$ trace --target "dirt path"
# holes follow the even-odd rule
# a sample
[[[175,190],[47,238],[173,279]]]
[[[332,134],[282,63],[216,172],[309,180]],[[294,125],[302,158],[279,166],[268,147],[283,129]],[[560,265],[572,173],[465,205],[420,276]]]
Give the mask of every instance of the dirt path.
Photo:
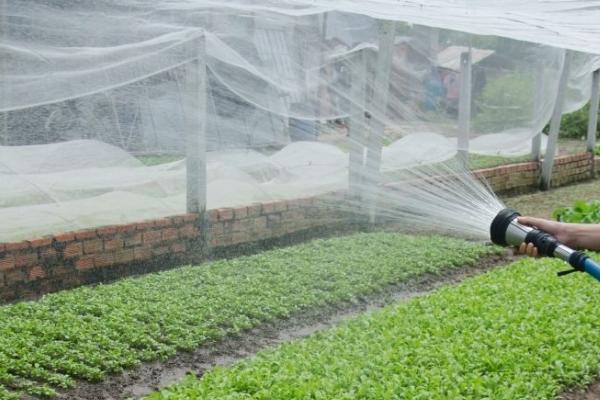
[[[524,215],[529,215],[544,218],[552,218],[552,214],[553,210],[559,207],[572,206],[578,200],[590,201],[600,199],[600,179],[593,180],[552,189],[544,192],[537,192],[521,195],[506,197],[502,199],[507,206],[515,208]]]
[[[360,299],[357,304],[343,304],[336,307],[307,311],[287,319],[264,324],[237,337],[228,338],[216,343],[208,343],[191,353],[180,353],[167,361],[147,363],[118,375],[111,376],[99,383],[82,382],[75,388],[61,395],[58,399],[118,399],[139,398],[157,389],[177,382],[189,372],[199,376],[212,367],[218,365],[228,365],[238,360],[255,354],[262,349],[288,341],[304,337],[333,326],[351,317],[382,307],[395,301],[407,299],[430,292],[442,286],[457,283],[469,277],[484,273],[493,268],[507,264],[515,258],[511,255],[486,257],[476,266],[462,267],[444,271],[439,274],[426,274],[404,283],[388,287],[381,293]]]
[[[571,389],[563,393],[559,398],[561,400],[600,400],[600,378],[586,388]]]

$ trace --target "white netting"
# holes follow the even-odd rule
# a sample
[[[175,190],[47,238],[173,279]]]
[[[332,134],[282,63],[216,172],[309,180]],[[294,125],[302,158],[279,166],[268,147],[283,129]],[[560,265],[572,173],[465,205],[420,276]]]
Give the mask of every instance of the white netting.
[[[415,2],[384,0],[359,1],[345,0],[278,1],[136,0],[0,0],[0,179],[4,185],[0,197],[0,241],[63,230],[150,218],[186,211],[186,136],[205,135],[207,152],[207,207],[212,208],[312,195],[349,187],[350,154],[359,145],[363,165],[376,148],[376,170],[366,172],[374,181],[397,170],[449,160],[457,155],[457,138],[466,131],[460,120],[462,90],[471,93],[468,150],[473,154],[497,156],[525,156],[531,152],[531,140],[548,123],[554,107],[566,48],[573,52],[564,111],[574,111],[590,100],[591,72],[600,67],[600,1],[489,2],[480,0]],[[464,89],[461,57],[471,57],[471,85]],[[143,166],[156,154],[174,156],[155,166]],[[206,74],[207,93],[191,79]],[[205,131],[193,131],[193,118],[203,118]],[[200,100],[205,96],[206,114],[198,117]]]

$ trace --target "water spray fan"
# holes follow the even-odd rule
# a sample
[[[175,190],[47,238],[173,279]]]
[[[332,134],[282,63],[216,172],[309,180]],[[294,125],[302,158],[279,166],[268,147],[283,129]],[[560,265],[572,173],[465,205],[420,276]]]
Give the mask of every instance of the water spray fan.
[[[593,260],[582,251],[575,250],[563,244],[551,235],[541,230],[518,223],[517,219],[521,214],[511,208],[506,208],[499,212],[493,220],[490,226],[490,234],[492,242],[498,245],[505,246],[519,246],[523,243],[532,243],[538,249],[538,253],[543,256],[555,257],[567,262],[571,265],[573,269],[557,273],[560,277],[575,272],[585,272],[591,275],[600,282],[600,265]]]

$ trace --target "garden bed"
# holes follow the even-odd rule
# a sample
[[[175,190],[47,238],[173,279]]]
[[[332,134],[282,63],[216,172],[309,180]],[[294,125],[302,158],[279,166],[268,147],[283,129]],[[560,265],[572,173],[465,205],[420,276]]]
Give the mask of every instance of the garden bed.
[[[437,273],[426,273],[400,284],[389,285],[377,293],[358,298],[350,302],[305,311],[291,317],[262,324],[237,336],[229,337],[216,342],[206,344],[191,352],[181,352],[164,362],[145,363],[131,371],[121,374],[110,376],[100,383],[80,382],[77,387],[59,396],[60,399],[82,399],[137,398],[169,385],[176,383],[190,373],[199,376],[215,366],[225,366],[254,355],[260,350],[293,340],[305,337],[334,326],[358,315],[382,307],[395,301],[407,300],[434,290],[444,285],[457,283],[468,277],[485,272],[500,265],[506,264],[512,257],[506,254],[483,257],[476,265],[447,269]]]
[[[597,339],[600,322],[595,306],[600,300],[597,282],[582,274],[561,279],[554,274],[565,266],[559,261],[526,259],[468,280],[456,286],[442,288],[434,293],[394,305],[360,317],[306,339],[286,344],[225,368],[215,368],[200,379],[189,377],[181,383],[148,397],[152,399],[264,399],[345,398],[379,399],[391,397],[417,399],[469,398],[517,399],[553,399],[568,387],[588,383],[598,374],[600,362],[600,343]]]
[[[100,381],[111,375],[153,360],[166,360],[181,351],[190,351],[208,343],[213,343],[275,320],[289,317],[307,310],[325,308],[358,300],[391,285],[428,273],[437,273],[449,268],[474,264],[482,257],[498,253],[498,248],[441,237],[418,237],[388,233],[370,233],[313,242],[236,259],[217,261],[199,267],[187,267],[133,279],[126,279],[111,285],[83,288],[49,295],[36,302],[24,302],[0,308],[0,397],[21,391],[34,395],[53,396],[57,388],[63,390],[74,386],[78,380]]]

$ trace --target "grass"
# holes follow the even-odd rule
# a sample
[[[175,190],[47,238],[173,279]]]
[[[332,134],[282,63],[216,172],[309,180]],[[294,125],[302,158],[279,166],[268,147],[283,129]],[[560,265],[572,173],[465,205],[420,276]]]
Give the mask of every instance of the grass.
[[[600,312],[596,306],[600,301],[600,284],[584,274],[572,275],[567,278],[558,278],[555,273],[566,266],[559,261],[524,259],[509,266],[468,280],[457,286],[446,287],[434,293],[356,318],[340,326],[305,339],[262,352],[229,368],[215,368],[200,379],[190,376],[181,383],[149,396],[149,400],[208,399],[292,400],[297,399],[425,399],[429,400],[444,399],[552,399],[567,387],[589,383],[599,372],[600,360]]]
[[[470,168],[474,170],[479,169],[495,167],[495,166],[511,164],[531,161],[531,156],[506,157],[500,156],[490,156],[474,154],[469,154],[469,162]]]
[[[146,166],[153,166],[176,161],[183,159],[184,157],[183,155],[173,154],[159,154],[155,155],[139,155],[135,157],[142,162]]]
[[[497,156],[491,156],[474,154],[470,154],[469,157],[470,165],[472,169],[478,169],[489,168],[497,166],[531,161],[532,159],[531,155],[513,157]],[[586,145],[585,141],[575,139],[559,138],[558,142],[558,146],[561,155],[582,153],[586,151]]]
[[[250,256],[213,262],[199,267],[186,267],[137,278],[126,279],[110,285],[81,288],[49,295],[36,302],[26,302],[0,307],[0,399],[21,392],[38,395],[53,396],[56,388],[67,388],[74,385],[74,379],[100,380],[108,374],[132,367],[143,361],[165,359],[180,350],[191,350],[208,341],[235,334],[269,320],[285,317],[305,309],[353,301],[359,296],[375,292],[389,284],[396,283],[426,272],[436,272],[446,268],[474,263],[482,256],[498,252],[497,248],[455,239],[432,236],[419,237],[390,233],[370,233],[316,241]]]
[[[502,165],[525,162],[532,160],[530,155],[513,157],[481,155],[477,154],[469,154],[469,160],[471,169],[477,169],[488,168]],[[152,166],[177,161],[182,159],[186,156],[177,154],[157,154],[155,155],[140,155],[136,156],[145,166]],[[559,148],[562,154],[573,154],[585,151],[585,141],[577,139],[571,139],[559,138]],[[345,140],[339,140],[332,143],[344,151],[349,152],[346,136],[342,136]],[[326,139],[324,142],[329,143]]]

